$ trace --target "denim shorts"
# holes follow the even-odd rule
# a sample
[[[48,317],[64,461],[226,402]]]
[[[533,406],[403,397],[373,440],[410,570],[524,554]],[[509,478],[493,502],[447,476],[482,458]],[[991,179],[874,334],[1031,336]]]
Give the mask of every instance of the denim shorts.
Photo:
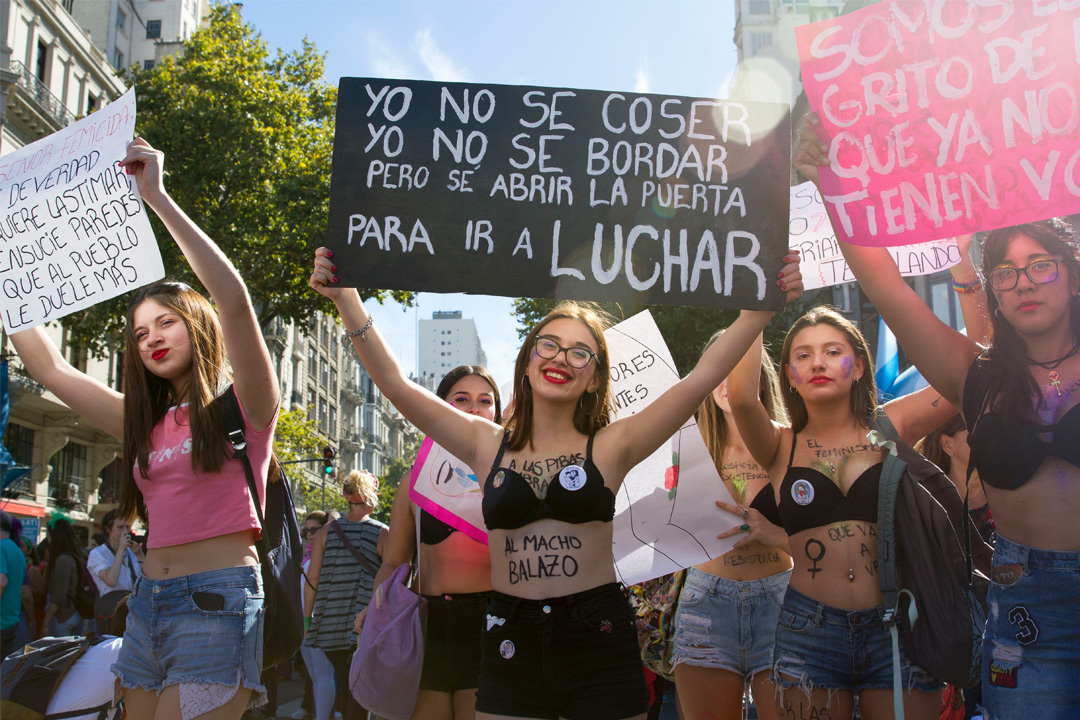
[[[672,665],[683,663],[693,666],[726,670],[737,674],[749,681],[756,673],[772,668],[772,653],[777,622],[783,597],[791,574],[789,570],[759,580],[735,581],[718,577],[694,568],[689,568],[676,611]]]
[[[427,620],[424,639],[424,660],[420,685],[421,689],[453,694],[459,690],[478,688],[480,672],[480,643],[486,610],[491,592],[480,592],[450,595],[424,596],[427,600]]]
[[[261,671],[264,597],[259,566],[239,566],[166,579],[138,578],[128,601],[129,611],[122,649],[112,669],[123,687],[158,692],[171,685],[217,685],[248,688],[254,691],[253,699],[263,696],[265,688],[260,682]]]
[[[998,534],[996,541],[988,600],[989,610],[984,636],[982,686],[986,720],[1026,717],[1053,720],[1077,717],[1080,705],[1080,553],[1041,550],[1016,543]]]
[[[481,645],[481,673],[475,711],[516,717],[580,720],[619,720],[647,712],[648,696],[633,615],[629,603],[615,582],[579,593],[545,600],[527,600],[493,591],[486,613]]]
[[[789,586],[786,592],[776,631],[772,680],[781,689],[799,688],[804,691],[823,689],[863,690],[868,689],[893,689],[892,640],[882,621],[884,606],[861,610],[841,610],[812,599]],[[902,682],[908,691],[937,692],[944,686],[920,668],[910,663],[905,656],[901,639]]]

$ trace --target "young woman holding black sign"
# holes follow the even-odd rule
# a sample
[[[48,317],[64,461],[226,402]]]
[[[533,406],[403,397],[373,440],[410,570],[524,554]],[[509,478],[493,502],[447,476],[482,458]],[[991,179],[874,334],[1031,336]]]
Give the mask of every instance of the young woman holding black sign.
[[[717,506],[740,517],[742,523],[719,537],[741,536],[733,549],[724,555],[689,569],[676,612],[672,660],[680,707],[687,717],[742,718],[744,693],[750,687],[760,719],[775,720],[774,687],[770,680],[774,637],[779,607],[789,580],[792,563],[768,474],[753,458],[739,434],[731,415],[726,380],[703,402],[698,413],[698,427],[720,475],[735,504],[717,500]],[[760,397],[774,423],[788,424],[775,366],[766,352],[761,352]],[[722,336],[717,332],[710,344]]]
[[[1077,422],[1080,384],[1080,245],[1074,227],[1059,218],[994,230],[983,240],[982,275],[993,326],[993,339],[988,350],[943,324],[903,280],[885,249],[841,245],[848,264],[919,370],[950,402],[963,407],[972,461],[979,473],[997,533],[983,649],[983,701],[989,718],[1014,718],[1037,712],[1040,718],[1074,718],[1080,698],[1080,625],[1076,620],[1080,592],[1080,426]],[[799,170],[812,180],[829,159],[814,116],[803,125],[795,159]]]
[[[862,719],[875,720],[893,717],[891,640],[881,620],[882,600],[877,573],[877,504],[882,452],[865,439],[877,408],[873,363],[864,337],[852,323],[832,309],[817,307],[798,319],[787,334],[781,353],[782,392],[792,427],[781,427],[770,418],[758,395],[760,350],[751,350],[728,379],[729,402],[741,435],[756,461],[767,470],[778,495],[779,513],[795,562],[776,628],[772,680],[777,685],[776,704],[780,717],[830,717],[834,720],[852,717],[856,693]],[[912,443],[945,420],[954,410],[929,388],[886,404],[884,410],[902,438]],[[942,685],[917,667],[904,662],[905,710],[908,718],[936,718],[940,709]]]
[[[400,565],[410,563],[417,550],[420,579],[419,588],[428,601],[424,662],[416,708],[412,716],[416,720],[472,720],[475,716],[476,691],[480,672],[480,635],[491,590],[491,565],[487,547],[424,510],[419,510],[419,544],[417,548],[416,508],[404,488],[396,494],[391,512],[389,538],[375,581],[376,588]],[[502,419],[500,394],[495,381],[486,369],[477,365],[463,365],[445,374],[436,391],[437,396],[462,412],[500,423]],[[358,628],[364,621],[358,617]]]
[[[268,475],[279,394],[273,367],[243,280],[217,246],[183,212],[162,187],[163,157],[140,138],[130,143],[122,165],[133,174],[144,202],[153,208],[214,300],[218,313],[201,294],[180,283],[159,282],[140,289],[128,304],[123,395],[70,366],[40,326],[9,336],[31,375],[96,427],[123,441],[126,466],[133,469],[133,476],[121,476],[118,518],[149,517],[148,552],[130,602],[124,646],[113,669],[122,687],[127,714],[132,718],[236,719],[265,689],[261,682],[263,593],[254,540],[259,528],[254,503],[264,500],[250,497],[242,462],[231,458],[217,398],[225,391],[235,392],[244,413],[248,454],[261,490]],[[233,388],[228,390],[226,351],[234,374]]]
[[[311,286],[334,301],[362,362],[384,394],[412,422],[483,478],[483,508],[488,534],[494,592],[485,616],[477,716],[481,718],[568,718],[572,720],[616,720],[645,717],[647,697],[633,617],[616,581],[611,555],[615,494],[628,471],[668,440],[726,375],[773,314],[747,311],[706,353],[692,372],[638,414],[610,423],[610,369],[603,320],[593,309],[574,303],[562,303],[528,333],[516,361],[513,411],[504,426],[462,413],[407,379],[353,289],[336,288],[336,261],[326,248],[317,250]],[[778,282],[791,298],[801,295],[802,279],[795,263],[786,266]]]

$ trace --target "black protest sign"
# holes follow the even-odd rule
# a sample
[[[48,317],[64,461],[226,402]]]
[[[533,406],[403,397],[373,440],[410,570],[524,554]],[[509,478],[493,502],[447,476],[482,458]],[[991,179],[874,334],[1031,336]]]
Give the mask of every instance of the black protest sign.
[[[339,87],[327,246],[333,251],[341,286],[713,307],[780,308],[784,296],[775,283],[787,249],[790,136],[788,106],[612,92],[492,85],[343,78]]]

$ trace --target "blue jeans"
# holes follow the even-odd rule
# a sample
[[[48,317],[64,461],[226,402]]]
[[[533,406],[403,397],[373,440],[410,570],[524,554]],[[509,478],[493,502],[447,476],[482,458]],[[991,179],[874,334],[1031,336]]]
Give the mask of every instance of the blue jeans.
[[[78,612],[73,612],[69,618],[61,622],[55,616],[50,620],[48,628],[48,635],[55,637],[73,636],[83,634],[81,632],[84,619]]]
[[[1042,550],[1025,546],[998,535],[994,555],[991,587],[988,594],[989,610],[984,636],[982,685],[986,720],[1008,720],[1025,717],[1053,720],[1075,718],[1080,710],[1080,553]]]

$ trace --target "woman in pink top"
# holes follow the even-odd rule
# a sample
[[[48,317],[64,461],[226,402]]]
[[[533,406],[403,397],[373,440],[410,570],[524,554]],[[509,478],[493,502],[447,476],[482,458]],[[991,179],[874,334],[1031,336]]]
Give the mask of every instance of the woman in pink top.
[[[148,549],[142,573],[131,596],[125,643],[113,670],[122,684],[127,714],[136,718],[237,718],[265,692],[260,679],[263,593],[254,542],[258,524],[250,495],[241,462],[230,457],[217,398],[224,392],[235,392],[243,411],[249,455],[262,493],[271,460],[271,446],[279,402],[277,381],[247,290],[235,267],[167,194],[162,183],[163,155],[138,138],[131,143],[121,166],[133,175],[143,200],[157,213],[215,303],[217,312],[203,296],[181,283],[159,282],[139,290],[128,304],[123,395],[70,366],[40,326],[10,336],[27,370],[66,404],[103,431],[123,440],[126,462],[134,474],[121,480],[118,516],[131,519],[137,514],[149,523]],[[234,374],[232,390],[229,386],[226,351]]]

